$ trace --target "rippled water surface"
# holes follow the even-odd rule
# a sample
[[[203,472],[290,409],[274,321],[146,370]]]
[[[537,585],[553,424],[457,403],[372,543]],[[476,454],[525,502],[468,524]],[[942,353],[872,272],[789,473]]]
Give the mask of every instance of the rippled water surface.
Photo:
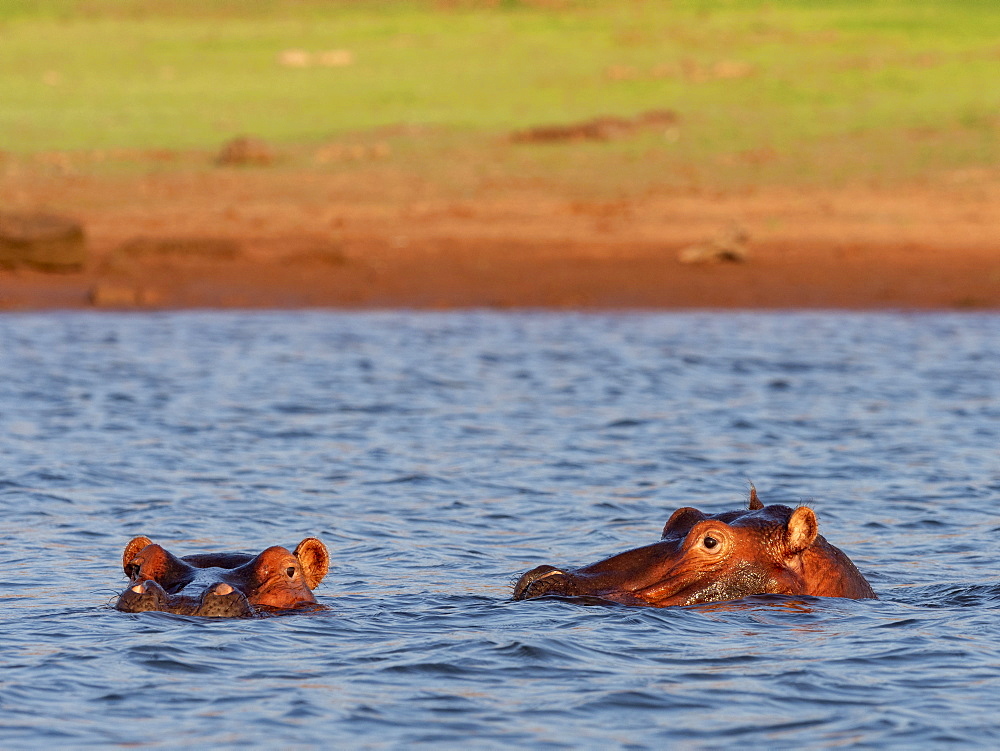
[[[306,747],[401,748],[420,743],[451,748],[1000,746],[1000,315],[371,313],[174,313],[143,316],[73,314],[7,315],[0,318],[0,656],[0,746]],[[850,554],[878,592],[880,601],[760,597],[727,608],[661,609],[584,605],[558,599],[510,602],[511,577],[542,562],[574,567],[655,540],[671,511],[684,504],[715,512],[744,505],[750,480],[766,502],[810,503],[827,538]],[[124,583],[119,558],[127,540],[145,533],[176,553],[261,549],[315,535],[327,542],[334,565],[316,593],[329,612],[259,620],[214,620],[154,613],[125,615],[110,607]]]

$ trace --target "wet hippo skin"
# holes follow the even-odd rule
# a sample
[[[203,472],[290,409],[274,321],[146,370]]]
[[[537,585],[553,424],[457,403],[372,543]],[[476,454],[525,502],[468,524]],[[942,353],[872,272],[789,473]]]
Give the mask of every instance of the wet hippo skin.
[[[527,572],[514,584],[514,600],[525,600],[543,596],[586,597],[633,605],[658,606],[687,605],[732,600],[759,594],[780,594],[869,599],[877,596],[848,556],[819,535],[816,514],[808,507],[764,506],[752,488],[748,509],[707,515],[689,506],[676,510],[667,522],[659,542],[622,553],[578,569],[565,569],[544,565]]]
[[[116,609],[127,612],[163,611],[176,614],[215,617],[249,617],[283,611],[321,609],[311,591],[322,581],[328,570],[329,556],[325,545],[317,538],[306,538],[291,552],[284,547],[273,546],[256,555],[241,553],[219,553],[197,554],[178,557],[146,537],[137,537],[129,542],[123,553],[123,570],[131,582],[117,600]]]

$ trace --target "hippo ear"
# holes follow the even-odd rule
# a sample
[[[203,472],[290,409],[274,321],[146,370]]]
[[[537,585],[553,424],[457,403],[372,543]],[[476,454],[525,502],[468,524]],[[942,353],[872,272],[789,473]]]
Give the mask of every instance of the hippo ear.
[[[306,579],[307,585],[313,590],[323,579],[328,571],[329,565],[329,554],[324,544],[318,538],[306,538],[299,543],[295,550],[294,554],[299,561]]]
[[[750,492],[748,509],[752,511],[755,510],[759,510],[764,508],[764,504],[759,499],[754,485],[751,482],[750,487]]]
[[[787,525],[785,537],[786,548],[787,552],[793,554],[801,552],[811,545],[817,536],[818,532],[818,523],[814,512],[809,507],[799,507],[792,513]]]
[[[696,523],[707,518],[702,512],[692,507],[682,507],[673,512],[671,516],[665,524],[660,538],[664,538],[670,535],[685,536]]]
[[[143,549],[153,543],[150,539],[144,536],[139,536],[131,540],[126,546],[123,555],[122,564],[123,568],[127,573],[127,567],[134,557]]]

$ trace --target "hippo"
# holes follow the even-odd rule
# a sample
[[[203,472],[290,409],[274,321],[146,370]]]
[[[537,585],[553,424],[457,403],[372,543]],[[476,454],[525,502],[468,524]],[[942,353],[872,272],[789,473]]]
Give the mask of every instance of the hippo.
[[[123,570],[131,582],[117,600],[116,609],[126,612],[162,611],[176,614],[215,617],[251,617],[293,610],[322,610],[311,591],[322,581],[328,570],[330,556],[321,540],[309,537],[301,541],[293,552],[281,546],[271,546],[256,556],[244,553],[213,553],[189,555],[178,558],[145,536],[131,539],[123,552]]]
[[[801,595],[858,599],[877,599],[875,592],[847,555],[819,535],[816,515],[810,508],[763,504],[752,486],[748,509],[708,515],[688,506],[675,511],[664,526],[661,540],[576,569],[563,570],[545,564],[523,574],[514,585],[513,600],[525,600],[542,596],[585,597],[623,604],[660,607],[683,606],[740,599],[751,595],[768,594]]]

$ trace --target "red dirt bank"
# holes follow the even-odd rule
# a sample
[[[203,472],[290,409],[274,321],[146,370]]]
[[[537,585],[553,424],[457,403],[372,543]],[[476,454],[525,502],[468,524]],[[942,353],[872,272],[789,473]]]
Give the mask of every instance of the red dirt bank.
[[[0,190],[6,208],[59,210],[84,222],[90,261],[80,274],[47,274],[20,269],[0,271],[0,309],[85,308],[89,307],[190,308],[402,307],[707,308],[1000,309],[1000,177],[993,174],[956,174],[941,185],[892,189],[793,190],[776,188],[729,194],[660,193],[611,202],[571,200],[555,191],[494,187],[471,198],[425,197],[418,188],[353,190],[344,176],[288,171],[222,169],[208,172],[127,177],[1,177]],[[680,249],[713,236],[735,221],[750,234],[749,255],[744,263],[684,264],[678,260]]]

